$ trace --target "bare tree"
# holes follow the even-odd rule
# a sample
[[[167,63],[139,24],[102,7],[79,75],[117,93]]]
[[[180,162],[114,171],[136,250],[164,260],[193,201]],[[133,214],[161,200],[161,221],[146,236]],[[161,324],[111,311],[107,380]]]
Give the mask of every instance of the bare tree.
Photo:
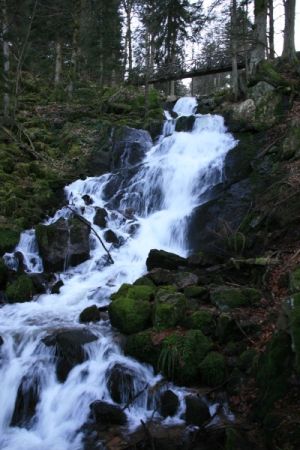
[[[286,58],[290,62],[297,60],[295,48],[295,14],[296,0],[284,0],[285,18],[284,39],[284,43],[282,57]]]
[[[268,34],[269,40],[269,51],[268,53],[270,58],[273,59],[275,58],[274,39],[274,9],[273,0],[268,0],[268,9],[269,29],[269,36]]]
[[[9,89],[9,82],[10,60],[10,51],[9,42],[7,37],[8,33],[8,26],[7,9],[6,0],[1,0],[2,24],[2,38],[3,60],[3,71],[4,85],[3,108],[3,112],[5,118],[9,115],[10,98]]]
[[[266,55],[267,43],[267,12],[268,0],[255,0],[254,7],[254,14],[255,18],[254,23],[254,47],[251,53],[250,70],[252,72],[254,71],[257,64],[264,59]]]
[[[232,68],[231,79],[232,89],[235,101],[237,100],[239,95],[238,76],[238,72],[237,49],[237,0],[232,0],[231,11],[231,42],[232,64]]]

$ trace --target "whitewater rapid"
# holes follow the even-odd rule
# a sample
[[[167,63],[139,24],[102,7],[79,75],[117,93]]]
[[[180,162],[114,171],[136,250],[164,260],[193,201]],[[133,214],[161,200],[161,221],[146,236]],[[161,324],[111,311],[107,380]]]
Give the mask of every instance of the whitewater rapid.
[[[155,375],[151,367],[124,356],[108,319],[87,326],[99,339],[85,346],[88,360],[72,369],[64,383],[57,381],[53,349],[44,345],[42,339],[56,330],[87,327],[79,323],[79,314],[86,307],[95,304],[102,306],[109,303],[109,296],[123,283],[132,283],[146,271],[145,261],[151,248],[163,249],[186,256],[189,251],[186,230],[188,220],[194,208],[200,204],[203,194],[216,184],[222,181],[225,155],[236,145],[234,139],[227,131],[222,117],[210,115],[197,115],[193,129],[189,132],[175,132],[176,120],[167,112],[162,135],[157,142],[146,154],[142,162],[118,188],[118,174],[114,173],[75,181],[64,189],[68,203],[92,223],[95,215],[95,207],[107,208],[108,212],[107,228],[112,230],[122,239],[123,245],[110,249],[115,264],[106,265],[105,252],[95,236],[91,234],[91,256],[89,260],[58,275],[64,283],[59,294],[44,294],[30,302],[4,305],[0,310],[0,334],[4,342],[0,349],[0,450],[78,450],[82,448],[82,426],[87,420],[90,403],[96,400],[104,400],[113,403],[108,390],[106,381],[107,373],[118,362],[134,371],[134,388],[136,393],[143,391],[126,412],[131,430],[139,424],[141,419],[145,421],[153,415],[159,417],[149,390],[161,379],[160,375]],[[26,428],[10,426],[19,384],[25,379],[29,387],[34,382],[38,388],[39,400],[35,415]],[[27,272],[41,272],[44,268],[37,252],[34,230],[24,232],[15,251],[23,253]],[[180,116],[193,115],[197,105],[196,99],[187,97],[179,100],[173,110]],[[166,419],[166,423],[181,423],[184,406],[184,388],[170,387],[180,398],[180,406],[177,417]],[[135,222],[139,226],[133,236],[130,232],[131,220],[124,220],[123,212],[128,208],[134,212]],[[68,218],[72,212],[67,208],[63,208],[45,223],[52,223],[61,217]],[[114,179],[114,210],[108,208],[111,199],[107,198],[108,187]],[[13,255],[6,255],[6,261],[12,268],[16,262]],[[88,195],[93,201],[92,205],[86,206],[83,195]],[[103,230],[93,225],[99,235],[103,236]]]

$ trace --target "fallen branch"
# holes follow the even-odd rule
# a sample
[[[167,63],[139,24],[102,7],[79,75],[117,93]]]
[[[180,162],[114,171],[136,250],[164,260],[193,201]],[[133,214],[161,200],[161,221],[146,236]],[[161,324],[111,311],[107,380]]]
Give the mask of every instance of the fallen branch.
[[[133,398],[128,401],[126,405],[122,408],[122,412],[123,411],[129,407],[148,387],[148,384],[146,384],[141,391],[138,392]]]
[[[68,205],[65,206],[69,209],[70,209],[77,219],[81,221],[90,227],[93,232],[100,242],[103,248],[107,254],[112,265],[113,263],[114,265],[114,261],[109,251],[106,247],[104,243],[99,235],[93,227],[89,221],[82,216],[70,206]]]

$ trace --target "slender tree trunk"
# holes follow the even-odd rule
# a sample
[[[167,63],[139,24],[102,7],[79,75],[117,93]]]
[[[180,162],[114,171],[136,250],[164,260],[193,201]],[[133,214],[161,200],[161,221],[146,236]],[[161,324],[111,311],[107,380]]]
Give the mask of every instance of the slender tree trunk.
[[[231,40],[232,62],[232,67],[231,80],[233,96],[235,101],[237,101],[239,96],[238,64],[237,57],[237,0],[232,0],[231,13]]]
[[[257,64],[265,58],[266,51],[267,47],[267,0],[255,0],[254,10],[255,20],[255,34],[254,32],[255,37],[254,48],[251,53],[250,69],[251,73],[253,73]]]
[[[2,37],[3,59],[3,72],[4,84],[3,107],[3,112],[5,118],[9,115],[10,100],[9,87],[9,82],[10,60],[10,52],[9,43],[7,39],[8,27],[8,20],[7,15],[6,0],[1,0],[2,20]]]
[[[131,1],[129,7],[128,5],[127,14],[127,23],[128,43],[128,67],[129,79],[132,73],[133,63],[133,59],[132,40],[131,19]]]
[[[284,41],[282,57],[286,58],[290,62],[297,60],[295,48],[295,16],[296,0],[284,0],[285,18]]]
[[[269,20],[269,55],[271,59],[274,59],[275,57],[274,42],[274,9],[273,0],[268,0]]]
[[[78,65],[79,49],[79,44],[80,26],[81,4],[81,0],[76,0],[74,16],[73,20],[73,24],[72,49],[70,65],[70,80],[67,89],[70,99],[73,95],[74,90],[74,86],[77,76]]]
[[[20,87],[22,69],[25,56],[29,39],[31,32],[33,22],[35,17],[37,6],[38,0],[35,0],[27,30],[20,53],[17,66],[16,73],[15,81],[14,104],[14,109],[13,113],[14,117],[15,117],[18,105],[18,99]]]
[[[57,41],[56,46],[56,50],[55,69],[54,82],[55,86],[59,85],[61,81],[62,69],[62,47],[61,42]]]

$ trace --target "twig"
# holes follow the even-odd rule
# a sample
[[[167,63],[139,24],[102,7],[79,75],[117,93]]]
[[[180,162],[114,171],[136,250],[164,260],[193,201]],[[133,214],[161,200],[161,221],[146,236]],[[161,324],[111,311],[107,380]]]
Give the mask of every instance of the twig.
[[[122,412],[123,411],[129,407],[143,392],[147,389],[149,385],[147,384],[146,384],[141,391],[138,392],[133,398],[128,401],[126,405],[122,408]]]
[[[111,263],[114,264],[114,261],[109,251],[106,247],[104,243],[101,238],[88,220],[83,217],[69,205],[66,205],[66,207],[72,211],[76,218],[77,218],[81,221],[89,226],[100,242],[103,248],[107,254]]]

